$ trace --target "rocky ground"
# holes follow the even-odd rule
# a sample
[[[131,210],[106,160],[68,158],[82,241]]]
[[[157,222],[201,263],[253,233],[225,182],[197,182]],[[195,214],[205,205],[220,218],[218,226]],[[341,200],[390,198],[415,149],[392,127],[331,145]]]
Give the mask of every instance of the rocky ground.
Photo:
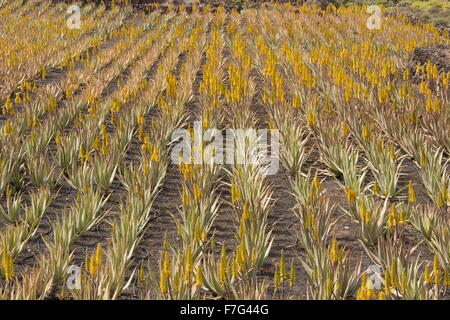
[[[419,47],[414,50],[413,55],[413,60],[417,66],[417,63],[426,64],[428,60],[437,65],[439,72],[450,72],[450,45],[441,45],[434,47]]]

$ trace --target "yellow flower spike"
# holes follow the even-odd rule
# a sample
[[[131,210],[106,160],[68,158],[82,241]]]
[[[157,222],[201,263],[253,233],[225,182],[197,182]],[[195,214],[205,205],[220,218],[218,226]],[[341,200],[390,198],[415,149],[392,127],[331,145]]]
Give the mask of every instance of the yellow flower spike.
[[[344,135],[348,135],[350,133],[350,129],[348,124],[347,121],[344,121],[342,129],[342,131]]]
[[[202,237],[202,233],[200,229],[200,223],[196,223],[194,234],[194,242],[197,243],[201,241]]]
[[[138,140],[142,142],[145,138],[145,130],[143,126],[141,125],[140,124],[138,131]]]
[[[403,225],[406,225],[407,223],[407,214],[405,210],[403,210],[405,209],[401,210],[399,219],[399,223]]]
[[[378,295],[378,300],[385,300],[387,299],[386,295],[384,291],[380,291]]]
[[[312,213],[311,210],[307,210],[307,214],[305,224],[306,229],[308,229],[308,230],[312,228],[313,228],[314,224],[314,218]]]
[[[187,191],[187,187],[184,185],[183,184],[182,195],[182,200],[184,207],[188,207],[190,202],[189,200],[189,196]]]
[[[330,260],[334,263],[338,262],[339,260],[339,248],[337,242],[338,241],[334,238],[332,241],[332,243],[331,247],[329,251]]]
[[[389,149],[389,153],[393,161],[394,159],[394,161],[397,160],[397,155],[395,151],[395,149],[393,145],[390,145],[388,151]]]
[[[333,280],[331,278],[327,278],[326,283],[326,287],[327,297],[331,298],[333,296],[334,286]]]
[[[202,287],[203,283],[203,276],[202,267],[200,266],[198,266],[196,272],[196,286],[201,287]]]
[[[71,99],[73,96],[72,91],[70,87],[67,87],[65,90],[65,95],[67,99]]]
[[[103,155],[104,155],[108,154],[109,150],[109,139],[107,135],[105,138],[105,139],[102,140],[102,144],[101,151]]]
[[[295,108],[299,108],[301,105],[301,97],[298,95],[296,95],[293,100],[293,107]],[[266,92],[265,93],[266,95]]]
[[[240,271],[241,273],[244,269],[244,264],[245,260],[243,256],[242,243],[238,246],[238,247],[236,251],[236,260],[239,273]]]
[[[79,151],[79,160],[83,161],[85,157],[85,153],[84,152],[83,147],[81,144]]]
[[[85,271],[88,272],[89,272],[89,254],[86,253],[85,255],[85,259],[84,263]]]
[[[168,290],[168,285],[169,279],[168,275],[164,272],[160,272],[160,290],[163,295],[167,294]]]
[[[357,292],[357,296],[356,299],[359,300],[367,300],[367,294],[366,285],[367,281],[366,274],[363,274],[362,281],[361,280],[361,285]]]
[[[188,165],[180,161],[180,170],[183,176],[184,181],[187,181],[190,177],[190,173]]]
[[[240,201],[242,197],[241,198],[241,193],[239,188],[233,180],[232,183],[231,190],[232,198],[232,202],[235,203]]]
[[[365,290],[366,288],[367,290],[367,274],[365,273],[363,273],[361,280],[361,289]]]
[[[180,223],[176,223],[177,227],[177,233],[180,237],[182,234],[182,227]]]
[[[36,115],[33,115],[33,117],[31,123],[31,128],[35,128],[39,127],[39,123],[37,119]]]
[[[55,138],[55,143],[58,147],[59,146],[61,145],[61,136],[60,131],[57,131]]]
[[[207,114],[205,114],[203,122],[203,128],[208,128],[209,124],[209,119]]]
[[[409,203],[413,203],[412,204],[416,202],[416,196],[413,184],[411,180],[408,183],[408,199]]]
[[[184,277],[184,281],[186,285],[190,285],[191,283],[191,279],[193,271],[193,261],[191,248],[192,247],[188,246],[185,260]]]
[[[368,300],[374,300],[376,296],[375,297],[375,292],[373,282],[371,280],[367,280],[366,298]]]
[[[151,156],[151,160],[155,162],[159,162],[160,159],[159,156],[158,148],[155,146],[153,146],[153,148]]]
[[[390,272],[391,272],[390,276],[391,280],[391,284],[392,288],[397,289],[399,288],[398,277],[397,265],[397,261],[394,259],[392,259],[392,263]]]
[[[450,267],[448,267],[445,269],[444,276],[444,285],[449,286],[450,286],[450,274],[449,269]]]
[[[103,254],[102,245],[99,243],[98,242],[95,254],[96,264],[97,268],[100,268],[103,264]]]
[[[5,116],[7,112],[10,112],[11,113],[13,109],[13,107],[10,96],[8,96],[6,100],[5,104],[2,112]]]
[[[438,257],[436,254],[434,257],[433,265],[433,269],[434,283],[438,286],[442,285],[441,280],[441,268]]]
[[[420,153],[420,157],[419,162],[420,166],[426,166],[424,165],[428,164],[428,161],[427,154],[426,154],[424,149],[422,148],[421,147]]]
[[[272,130],[276,130],[276,128],[273,122],[272,121],[271,119],[269,122],[269,129]]]
[[[165,250],[163,254],[163,273],[165,273],[169,278],[171,274],[171,265],[167,250]]]
[[[379,195],[380,194],[380,190],[379,189],[377,180],[375,180],[373,187],[373,192],[375,195]]]
[[[143,161],[143,171],[144,175],[148,175],[150,171],[148,166],[148,162],[147,161]]]
[[[391,227],[395,227],[397,224],[398,219],[397,214],[397,210],[395,204],[392,204],[391,211],[391,212],[388,218],[388,226]]]
[[[194,175],[195,164],[194,166],[188,165],[190,166],[186,165],[188,177],[190,179],[192,179]],[[189,162],[189,163],[193,163],[193,161],[194,161],[192,157],[190,157]]]
[[[21,101],[20,94],[18,93],[16,93],[14,101],[16,104],[20,104],[22,100]]]
[[[245,231],[246,233],[245,224],[246,221],[243,217],[240,221],[239,228],[239,237],[243,239],[244,237],[245,239]]]
[[[46,72],[46,68],[45,66],[41,68],[41,74],[42,80],[46,80],[47,70]]]
[[[430,88],[427,88],[427,90],[425,94],[427,95],[426,111],[428,112],[432,110],[434,102],[434,99],[432,97],[432,92]]]
[[[7,247],[6,242],[6,236],[4,239],[3,248],[4,248],[2,256],[2,267],[4,276],[6,281],[8,281],[8,282],[12,280],[14,276],[14,267],[13,260],[11,256],[6,250]]]
[[[101,135],[102,133],[102,138],[105,139],[106,139],[107,135],[106,125],[104,124],[102,124]]]
[[[296,285],[297,283],[297,279],[296,270],[294,264],[294,259],[292,259],[291,264],[289,275],[289,286],[292,287]]]
[[[431,278],[429,266],[428,264],[425,268],[424,273],[424,278],[425,284],[429,284],[433,282],[432,278]]]
[[[194,194],[194,198],[197,202],[198,201],[200,200],[202,195],[202,191],[200,187],[195,183],[193,184]]]
[[[362,201],[360,205],[360,215],[363,222],[369,223],[371,218],[371,214],[370,213],[367,209],[364,202]]]
[[[278,269],[278,265],[275,265],[274,276],[274,284],[275,292],[281,288],[281,281]]]
[[[316,117],[314,113],[310,111],[308,111],[307,116],[307,122],[309,127],[311,127],[311,128],[316,126],[316,121],[317,123]]]
[[[248,202],[245,202],[244,204],[242,216],[242,219],[244,222],[248,220],[250,217]]]
[[[346,257],[346,253],[344,249],[343,248],[339,248],[338,258],[338,262],[342,264],[344,261]]]
[[[95,151],[99,151],[100,147],[100,140],[99,136],[96,136],[92,144],[92,147]]]
[[[96,273],[95,256],[93,255],[92,254],[89,260],[89,273],[93,276],[97,275],[96,274]]]
[[[236,260],[237,260],[235,257],[233,260],[232,258],[231,273],[232,279],[237,279],[238,275],[237,268],[237,264]]]
[[[138,273],[138,275],[137,279],[138,285],[142,284],[145,280],[145,274],[144,270],[143,263],[141,263],[140,266]]]
[[[354,203],[356,200],[356,192],[349,188],[350,187],[345,186],[344,189],[345,192],[347,197],[347,201],[350,203]]]
[[[384,292],[388,297],[391,293],[391,283],[390,272],[387,270],[386,269],[384,280]]]
[[[436,200],[436,205],[438,208],[442,208],[444,206],[444,202],[443,198],[442,193],[439,193]]]
[[[149,151],[148,144],[145,143],[141,145],[141,150],[143,154],[147,154]],[[145,138],[144,139],[145,141]]]
[[[364,124],[363,129],[363,140],[364,142],[368,142],[371,138],[371,132],[369,126],[366,124]]]
[[[178,294],[180,292],[181,288],[181,279],[183,275],[182,270],[181,270],[175,274],[173,284],[173,289],[175,294]]]
[[[322,185],[318,178],[317,173],[316,173],[312,183],[313,189],[314,191],[315,189],[315,193],[318,194],[322,192]]]

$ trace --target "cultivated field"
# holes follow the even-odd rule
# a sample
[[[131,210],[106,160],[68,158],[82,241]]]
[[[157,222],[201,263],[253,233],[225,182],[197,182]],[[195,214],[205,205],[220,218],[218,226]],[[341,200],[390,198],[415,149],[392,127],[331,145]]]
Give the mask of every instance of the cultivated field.
[[[420,65],[411,58],[415,48],[450,45],[449,32],[421,22],[413,25],[405,16],[383,16],[378,29],[369,28],[367,7],[319,7],[268,4],[239,12],[218,7],[165,7],[139,11],[123,4],[108,6],[92,3],[81,6],[80,28],[71,28],[78,17],[67,13],[68,4],[46,0],[0,1],[0,299],[447,299],[450,282],[450,71],[429,61]],[[220,155],[255,150],[251,134],[224,149],[197,133],[208,130],[229,141],[231,129],[267,129],[271,163],[265,163],[259,150],[253,162],[220,161]],[[176,149],[189,135],[192,148]]]

